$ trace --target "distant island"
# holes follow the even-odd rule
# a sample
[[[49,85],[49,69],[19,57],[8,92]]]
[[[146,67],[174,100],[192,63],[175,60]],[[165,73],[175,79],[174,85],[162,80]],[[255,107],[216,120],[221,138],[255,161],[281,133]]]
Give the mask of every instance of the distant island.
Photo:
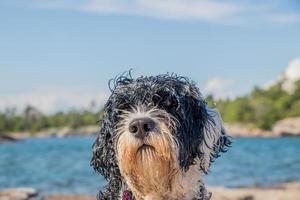
[[[226,124],[226,128],[231,136],[246,137],[257,137],[261,136],[265,137],[278,136],[300,136],[300,81],[295,82],[292,89],[288,90],[285,87],[285,81],[283,79],[266,88],[262,88],[256,87],[247,95],[230,99],[216,99],[210,94],[206,99],[208,103],[211,107],[216,107],[220,112]],[[102,114],[102,110],[96,111],[92,109],[78,110],[71,110],[67,112],[60,112],[46,115],[34,107],[29,105],[21,112],[17,112],[16,108],[8,108],[0,113],[0,137],[2,141],[8,140],[21,139],[29,137],[41,137],[56,136],[60,137],[72,135],[87,135],[96,134],[101,121]]]
[[[93,111],[93,109],[87,110],[71,110],[67,112],[59,112],[52,114],[47,115],[41,112],[34,107],[29,105],[25,108],[23,112],[19,113],[15,108],[7,108],[4,112],[0,112],[0,143],[2,142],[18,140],[23,139],[30,137],[40,137],[38,138],[55,136],[56,137],[63,137],[73,135],[91,135],[96,134],[99,128],[99,123],[101,119],[102,114],[101,110],[97,111]]]
[[[217,100],[212,96],[207,96],[207,101],[209,105],[218,109],[227,125],[227,129],[232,135],[237,136],[283,136],[287,135],[296,136],[300,136],[300,80],[296,81],[291,84],[289,83],[283,78],[265,88],[256,87],[248,94],[244,96],[233,98],[235,99],[223,99]]]

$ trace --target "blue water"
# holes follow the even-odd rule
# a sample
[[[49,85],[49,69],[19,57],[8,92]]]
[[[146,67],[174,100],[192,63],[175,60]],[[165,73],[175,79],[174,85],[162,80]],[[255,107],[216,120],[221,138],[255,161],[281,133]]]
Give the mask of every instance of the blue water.
[[[34,187],[39,189],[48,193],[79,193],[96,194],[99,189],[105,185],[103,178],[95,173],[89,165],[91,154],[91,148],[94,138],[90,137],[71,137],[65,138],[29,139],[21,142],[5,144],[0,145],[0,188],[15,187]],[[288,181],[293,181],[300,180],[300,138],[256,138],[248,139],[244,138],[242,139],[236,139],[231,149],[216,160],[211,169],[210,173],[206,178],[206,184],[211,185],[234,187],[238,187],[260,185],[270,185]]]

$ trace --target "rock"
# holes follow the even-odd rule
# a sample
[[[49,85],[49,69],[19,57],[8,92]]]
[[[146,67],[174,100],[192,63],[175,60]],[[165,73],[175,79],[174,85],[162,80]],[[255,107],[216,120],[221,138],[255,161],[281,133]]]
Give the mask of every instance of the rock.
[[[85,126],[83,127],[74,128],[68,127],[58,127],[48,128],[40,131],[33,134],[26,132],[21,133],[17,132],[7,133],[0,133],[0,144],[2,143],[13,142],[26,139],[31,137],[38,138],[59,137],[59,138],[63,137],[72,136],[90,136],[95,135],[97,134],[99,130],[99,126]]]
[[[55,127],[51,128],[45,129],[34,134],[34,137],[40,138],[55,137],[64,137],[69,134],[72,130],[72,129],[68,127],[64,127],[58,128]]]
[[[253,127],[249,125],[245,124],[238,124],[240,123],[233,124],[229,124],[225,123],[225,129],[227,130],[228,134],[234,137],[271,137],[275,135],[270,131],[268,131]]]
[[[16,132],[14,133],[0,133],[0,145],[1,143],[12,142],[16,142],[22,140],[24,140],[30,137],[30,134],[26,132],[20,133],[21,132]]]
[[[34,134],[34,137],[42,138],[49,137],[57,137],[76,136],[83,136],[94,135],[99,131],[99,127],[97,126],[85,126],[83,127],[75,128],[75,129],[68,127],[50,128],[40,131]]]
[[[0,190],[0,200],[45,200],[45,199],[36,189],[32,188],[14,188],[10,189]]]
[[[23,140],[29,137],[30,136],[26,133],[11,133],[9,134],[0,134],[0,144],[3,143],[11,142],[15,142],[21,140]]]
[[[16,139],[8,135],[0,135],[0,144],[9,142],[13,142],[17,140]]]
[[[279,121],[274,125],[273,130],[274,133],[279,136],[300,136],[300,117],[295,117],[297,118],[287,118]]]
[[[99,130],[99,126],[83,126],[85,127],[80,127],[72,131],[74,132],[70,134],[72,135],[79,135],[83,136],[88,135],[95,135],[97,134]]]

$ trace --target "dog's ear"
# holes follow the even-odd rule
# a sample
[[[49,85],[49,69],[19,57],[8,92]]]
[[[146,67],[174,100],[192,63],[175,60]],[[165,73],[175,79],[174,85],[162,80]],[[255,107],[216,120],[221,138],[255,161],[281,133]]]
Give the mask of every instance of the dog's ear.
[[[203,137],[203,141],[201,145],[200,144],[200,149],[203,154],[202,158],[200,158],[200,167],[206,174],[208,171],[211,163],[218,157],[220,152],[226,152],[231,143],[231,137],[227,135],[227,134],[224,127],[222,118],[221,117],[219,112],[215,109],[209,108],[207,105],[205,108],[208,115],[208,119],[206,123],[205,127],[203,131],[204,136]]]
[[[97,172],[98,172],[106,178],[109,178],[111,171],[110,171],[112,167],[116,164],[112,140],[114,130],[112,121],[110,121],[109,110],[110,106],[106,105],[104,108],[103,115],[101,122],[101,126],[96,140],[93,145],[93,154],[91,162],[91,164]]]
[[[109,99],[104,108],[104,112],[102,117],[100,130],[96,140],[93,145],[93,154],[91,162],[91,166],[93,166],[94,170],[100,173],[109,183],[107,189],[106,187],[106,192],[98,194],[103,197],[105,195],[109,195],[109,193],[115,193],[115,195],[118,195],[118,192],[121,186],[120,174],[116,159],[116,155],[113,146],[113,139],[116,123],[115,124],[116,118],[114,110],[114,106]]]

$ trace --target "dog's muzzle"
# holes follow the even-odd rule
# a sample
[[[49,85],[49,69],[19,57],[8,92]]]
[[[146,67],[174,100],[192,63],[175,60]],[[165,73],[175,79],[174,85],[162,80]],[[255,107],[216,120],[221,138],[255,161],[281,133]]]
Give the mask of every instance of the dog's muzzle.
[[[130,133],[131,133],[136,137],[140,139],[147,137],[150,132],[153,131],[156,125],[156,123],[151,118],[145,117],[143,118],[138,118],[134,119],[129,123],[129,127],[128,128]]]

